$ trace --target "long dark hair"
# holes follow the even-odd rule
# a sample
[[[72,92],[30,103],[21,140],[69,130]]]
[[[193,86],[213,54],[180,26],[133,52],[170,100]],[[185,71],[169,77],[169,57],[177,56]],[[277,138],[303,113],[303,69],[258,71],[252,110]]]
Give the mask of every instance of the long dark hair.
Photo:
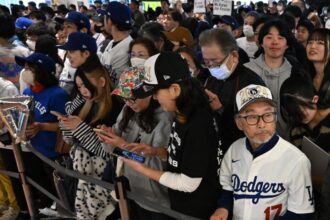
[[[321,108],[322,107],[312,102],[313,97],[318,94],[317,93],[311,81],[305,79],[301,77],[291,77],[285,80],[281,87],[280,92],[280,111],[282,116],[284,120],[292,126],[294,125],[301,124],[303,119],[304,115],[300,107],[310,108],[309,109]]]
[[[176,117],[179,122],[184,123],[190,120],[191,116],[199,109],[205,108],[211,112],[211,110],[209,104],[208,97],[203,87],[199,81],[197,79],[193,78],[188,78],[190,79],[186,79],[179,82],[178,83],[181,88],[181,92],[179,96],[177,97],[176,102],[176,106],[178,110],[177,115],[177,117]]]
[[[137,117],[135,119],[138,125],[147,133],[151,133],[153,129],[154,129],[158,122],[155,116],[155,112],[159,107],[160,106],[158,102],[152,98],[150,100],[149,106],[143,111],[139,113],[135,113],[129,106],[125,106],[123,112],[123,117],[121,121],[119,122],[119,126],[120,130],[125,131],[128,125],[129,121],[135,117]]]

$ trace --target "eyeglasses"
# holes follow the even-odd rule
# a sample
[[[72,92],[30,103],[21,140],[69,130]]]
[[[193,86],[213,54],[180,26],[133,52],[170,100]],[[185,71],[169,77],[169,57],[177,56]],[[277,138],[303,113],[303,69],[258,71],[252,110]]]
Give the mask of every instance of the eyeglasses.
[[[213,62],[213,61],[211,62],[204,60],[205,62],[205,66],[208,68],[212,68],[221,66],[224,62],[225,64],[226,59],[228,58],[230,54],[229,54],[223,58],[219,63]]]
[[[255,125],[259,123],[261,117],[263,121],[263,122],[268,123],[274,122],[276,119],[277,112],[269,112],[262,115],[254,115],[240,116],[239,114],[238,118],[244,118],[246,121],[248,125]]]
[[[122,99],[126,104],[131,105],[135,104],[137,99],[135,98],[122,98]]]

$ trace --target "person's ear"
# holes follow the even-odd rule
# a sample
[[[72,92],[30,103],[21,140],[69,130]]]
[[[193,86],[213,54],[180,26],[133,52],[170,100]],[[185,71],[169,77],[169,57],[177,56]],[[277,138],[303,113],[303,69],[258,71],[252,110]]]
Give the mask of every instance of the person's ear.
[[[105,88],[106,82],[106,81],[104,77],[100,77],[99,80],[98,85],[103,88],[104,86]]]
[[[175,83],[173,84],[169,87],[169,91],[172,98],[175,99],[179,96],[181,92],[181,88],[179,84]]]
[[[238,51],[234,50],[236,51],[233,51],[231,52],[232,56],[232,62],[233,64],[231,65],[236,64],[239,62],[239,55]]]
[[[90,51],[86,50],[82,52],[82,56],[87,59],[91,54]]]
[[[81,29],[80,28],[80,32],[84,33],[88,33],[88,29],[85,27]]]
[[[319,100],[319,96],[315,95],[314,95],[312,99],[312,103],[315,104],[317,104]]]
[[[236,125],[239,130],[243,131],[243,127],[242,123],[241,118],[237,117],[235,117],[235,121]]]

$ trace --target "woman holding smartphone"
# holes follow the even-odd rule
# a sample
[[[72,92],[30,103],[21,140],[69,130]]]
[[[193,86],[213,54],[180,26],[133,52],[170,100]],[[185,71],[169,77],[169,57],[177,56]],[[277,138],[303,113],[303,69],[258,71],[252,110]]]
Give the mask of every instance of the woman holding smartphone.
[[[115,125],[111,128],[104,126],[101,127],[106,134],[99,133],[99,137],[106,143],[105,148],[119,147],[123,149],[129,143],[136,143],[147,144],[155,147],[164,150],[168,142],[173,118],[172,114],[164,111],[160,108],[159,103],[150,95],[143,98],[137,98],[132,94],[132,90],[143,82],[145,75],[144,67],[132,67],[127,69],[121,74],[118,85],[112,93],[122,99],[125,105],[119,116]],[[127,177],[130,183],[131,191],[152,202],[161,206],[169,207],[169,200],[166,187],[165,187],[141,174],[137,173],[127,165],[122,167],[123,175]],[[173,219],[148,206],[132,200],[130,202],[130,213],[133,220],[143,220],[147,219],[151,220],[168,219]],[[164,170],[166,163],[159,158],[155,157],[146,157],[144,164],[155,169]],[[122,166],[122,160],[118,160],[117,165],[117,169]]]
[[[175,114],[175,119],[172,125],[169,142],[166,149],[138,143],[128,145],[128,149],[145,155],[151,157],[157,157],[167,162],[167,171],[162,170],[148,166],[126,158],[122,158],[126,166],[147,177],[167,187],[169,192],[169,196],[172,209],[184,214],[204,219],[209,219],[216,207],[221,188],[219,181],[218,171],[222,157],[221,141],[219,140],[215,121],[212,115],[212,110],[210,109],[208,97],[200,83],[195,79],[191,78],[189,69],[187,63],[179,54],[172,52],[163,52],[148,58],[144,65],[146,72],[145,74],[146,78],[143,84],[133,90],[133,95],[137,98],[143,98],[152,95],[160,104],[163,110]]]
[[[109,126],[115,123],[117,117],[121,109],[122,104],[118,102],[116,98],[111,96],[111,81],[105,69],[100,64],[98,59],[90,59],[83,66],[78,68],[74,79],[75,85],[75,89],[78,93],[76,97],[73,101],[66,104],[66,112],[68,116],[63,117],[59,117],[61,126],[63,130],[63,137],[66,142],[73,144],[70,155],[73,161],[73,169],[85,175],[93,176],[95,178],[101,179],[108,160],[110,160],[110,154],[102,150],[101,144],[93,128],[100,124],[105,124]],[[75,207],[77,218],[82,219],[91,219],[104,218],[114,210],[114,203],[111,199],[111,191],[99,186],[82,180],[78,180],[77,191],[75,197]]]

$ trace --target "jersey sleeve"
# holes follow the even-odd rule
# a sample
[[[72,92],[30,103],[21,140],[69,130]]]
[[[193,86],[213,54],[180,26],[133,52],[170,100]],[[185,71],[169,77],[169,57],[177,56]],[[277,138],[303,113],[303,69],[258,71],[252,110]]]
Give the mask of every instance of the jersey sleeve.
[[[232,169],[232,165],[231,161],[232,155],[232,147],[234,146],[231,146],[225,154],[224,158],[222,161],[220,171],[220,183],[223,189],[229,191],[233,191],[233,188],[231,183]]]
[[[288,210],[294,213],[300,214],[305,213],[310,213],[314,212],[314,203],[312,186],[311,175],[311,165],[309,160],[305,157],[301,157],[297,162],[296,166],[295,166],[290,174],[289,186],[288,193],[289,193],[288,198]]]

